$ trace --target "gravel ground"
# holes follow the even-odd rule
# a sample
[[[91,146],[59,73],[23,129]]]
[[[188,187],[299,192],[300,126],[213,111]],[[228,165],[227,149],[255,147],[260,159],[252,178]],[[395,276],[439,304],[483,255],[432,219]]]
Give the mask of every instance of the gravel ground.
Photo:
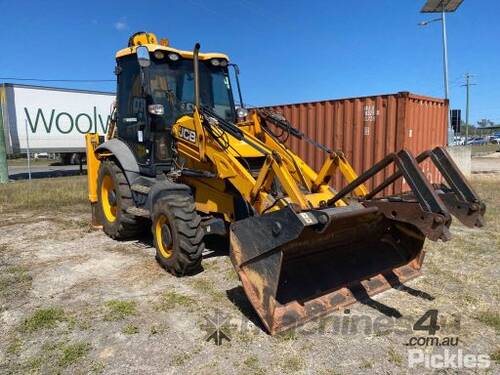
[[[471,164],[472,173],[500,173],[500,152],[496,152],[494,153],[478,157],[473,157],[472,160],[472,166]]]
[[[500,326],[499,303],[500,201],[498,194],[499,176],[482,176],[474,178],[474,184],[488,204],[487,226],[480,231],[472,231],[458,224],[452,227],[453,240],[444,244],[428,242],[423,276],[408,283],[405,287],[388,291],[291,332],[272,337],[263,332],[244,295],[227,256],[221,252],[206,254],[204,261],[204,272],[180,280],[166,273],[156,263],[149,235],[137,241],[117,242],[90,228],[87,208],[66,207],[47,210],[0,210],[0,373],[35,373],[176,374],[185,373],[208,374],[276,374],[287,373],[310,374],[417,374],[433,372],[421,365],[408,369],[408,352],[415,349],[406,345],[413,336],[429,336],[426,332],[412,330],[413,325],[427,310],[438,309],[439,338],[458,337],[458,347],[417,346],[428,354],[443,352],[491,355],[490,368],[479,370],[443,370],[439,373],[500,373],[500,346],[498,338]],[[207,338],[214,331],[210,320],[218,318],[223,322],[222,331],[228,337],[219,346]]]

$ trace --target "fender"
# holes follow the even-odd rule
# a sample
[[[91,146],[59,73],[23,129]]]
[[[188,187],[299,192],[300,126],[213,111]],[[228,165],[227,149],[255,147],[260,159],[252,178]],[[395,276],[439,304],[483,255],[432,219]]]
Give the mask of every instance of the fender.
[[[153,205],[160,199],[171,194],[175,194],[177,192],[186,192],[192,195],[192,191],[189,186],[181,183],[177,183],[166,180],[161,181],[157,181],[152,185],[146,201],[145,208],[152,212]]]
[[[98,154],[104,152],[109,152],[113,154],[124,171],[129,184],[132,184],[133,182],[140,174],[139,166],[133,153],[129,147],[126,143],[119,139],[114,138],[105,142],[100,145],[95,149],[95,153]]]

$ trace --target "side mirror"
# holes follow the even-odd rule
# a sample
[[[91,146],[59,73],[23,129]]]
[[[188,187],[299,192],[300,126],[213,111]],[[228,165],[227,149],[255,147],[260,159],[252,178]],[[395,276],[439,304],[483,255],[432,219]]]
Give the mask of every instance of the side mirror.
[[[137,58],[139,65],[144,68],[145,67],[149,67],[151,62],[149,52],[146,46],[138,46],[136,50]]]

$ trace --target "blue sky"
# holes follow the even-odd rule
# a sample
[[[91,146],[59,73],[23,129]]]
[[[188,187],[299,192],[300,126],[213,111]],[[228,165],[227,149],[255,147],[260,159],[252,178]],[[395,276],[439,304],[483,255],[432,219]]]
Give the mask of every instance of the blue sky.
[[[200,42],[204,51],[219,51],[227,53],[240,67],[245,101],[255,105],[286,103],[406,91],[438,97],[443,97],[441,27],[437,22],[424,27],[417,26],[418,22],[435,16],[418,13],[425,0],[291,1],[241,0],[127,1],[11,1],[0,1],[2,20],[0,24],[0,40],[4,50],[0,55],[0,76],[64,79],[113,79],[114,53],[125,46],[130,34],[139,30],[152,31],[160,37],[168,37],[175,48],[191,49],[196,41]],[[465,0],[458,11],[448,15],[450,97],[453,108],[465,108],[465,89],[461,86],[465,72],[475,74],[471,95],[471,121],[488,118],[500,123],[500,2],[496,0]],[[47,83],[53,86],[114,91],[115,87],[112,82],[94,83]]]

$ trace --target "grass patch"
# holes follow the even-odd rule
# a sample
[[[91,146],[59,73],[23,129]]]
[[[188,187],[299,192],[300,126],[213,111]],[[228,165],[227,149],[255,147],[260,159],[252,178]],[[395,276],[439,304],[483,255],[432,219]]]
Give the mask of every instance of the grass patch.
[[[500,332],[500,313],[496,312],[488,311],[483,311],[478,314],[475,318],[481,322],[493,328],[498,332]]]
[[[302,370],[305,366],[305,364],[303,358],[297,355],[289,355],[280,365],[280,367],[284,372],[289,373],[295,373]]]
[[[391,333],[388,329],[387,331],[376,330],[373,332],[373,336],[377,337],[381,337],[389,335]]]
[[[22,329],[29,332],[33,332],[42,329],[54,328],[57,324],[65,319],[64,311],[60,308],[54,307],[52,308],[43,309],[39,309],[29,318],[25,319],[22,325]]]
[[[104,372],[105,368],[105,364],[101,362],[94,362],[91,367],[91,373],[98,374],[100,374]]]
[[[192,298],[178,293],[173,291],[163,294],[159,303],[157,306],[157,310],[168,311],[178,306],[188,307],[192,308],[196,305],[196,301]]]
[[[91,348],[91,344],[87,343],[80,342],[80,343],[71,344],[63,347],[62,350],[62,354],[59,360],[58,364],[62,367],[66,367],[76,362],[87,355]]]
[[[136,325],[129,323],[131,324],[127,324],[122,330],[122,333],[129,335],[131,335],[139,333],[139,329]]]
[[[251,369],[253,369],[257,367],[259,367],[259,361],[257,357],[255,356],[251,356],[247,358],[246,358],[244,362],[243,363],[245,366]]]
[[[399,366],[402,364],[402,359],[401,355],[394,350],[394,348],[390,348],[388,352],[388,361],[392,363]]]
[[[190,360],[191,356],[189,353],[181,353],[173,356],[171,361],[170,363],[171,365],[179,367],[183,365]]]
[[[56,163],[59,161],[56,159],[36,159],[32,158],[30,161],[31,166],[49,166],[54,163]],[[7,162],[8,166],[25,166],[27,167],[28,162],[27,158],[18,158],[14,159],[8,159]]]
[[[13,337],[15,338],[12,338],[8,346],[7,345],[6,352],[9,354],[17,354],[21,351],[22,347],[22,341],[17,337]]]
[[[58,342],[52,342],[44,344],[36,357],[29,358],[27,361],[27,366],[30,371],[28,372],[34,372],[48,374],[60,374],[63,370],[65,368],[79,361],[86,356],[91,349],[90,343],[80,342],[68,344],[64,341],[60,341]]]
[[[248,371],[245,371],[245,373],[250,373],[256,375],[258,375],[265,374],[265,370],[260,366],[260,362],[256,356],[249,356],[251,357],[247,357],[244,361],[243,364]]]
[[[162,334],[166,332],[167,331],[167,327],[163,324],[158,324],[160,325],[152,325],[150,328],[150,332],[149,330],[150,335]]]
[[[489,153],[495,152],[499,150],[500,146],[496,144],[487,144],[483,145],[470,145],[471,151],[471,155],[474,156]]]
[[[318,375],[341,375],[341,373],[336,371],[337,370],[331,369],[323,369],[318,372]]]
[[[490,359],[498,364],[500,364],[500,346],[499,348],[494,351],[494,352],[490,354]]]
[[[286,331],[280,333],[275,336],[278,340],[287,341],[297,340],[297,335],[295,329],[290,329]]]
[[[9,266],[5,267],[0,267],[0,296],[6,298],[11,296],[16,295],[31,288],[32,279],[27,270],[27,268],[20,266]]]
[[[110,300],[105,305],[107,311],[104,316],[104,321],[113,321],[122,320],[131,315],[135,315],[136,311],[136,301],[132,301]]]
[[[41,357],[36,357],[28,360],[28,366],[32,373],[33,372],[38,372],[38,371],[42,366],[43,362],[43,358]]]
[[[211,297],[213,301],[219,302],[225,299],[225,295],[221,291],[217,290],[214,289],[213,282],[206,279],[200,278],[196,279],[192,282],[192,284],[193,288],[205,295],[209,296]]]
[[[231,267],[231,268],[226,270],[224,276],[224,277],[227,281],[234,282],[239,282],[239,278],[238,275],[235,270]]]
[[[360,368],[365,369],[369,369],[373,368],[373,363],[363,358],[361,363]]]
[[[77,176],[75,177],[63,177],[43,179],[39,179],[31,181],[20,181],[4,184],[0,184],[0,212],[5,211],[13,211],[29,209],[44,211],[53,211],[54,208],[71,207],[74,211],[77,207],[83,210],[88,207],[87,194],[87,182],[85,176]]]

